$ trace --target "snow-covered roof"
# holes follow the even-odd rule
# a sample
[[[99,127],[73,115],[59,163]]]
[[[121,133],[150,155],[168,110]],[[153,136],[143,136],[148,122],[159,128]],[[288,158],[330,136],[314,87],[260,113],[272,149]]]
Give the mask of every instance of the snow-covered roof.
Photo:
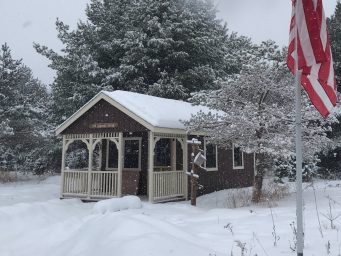
[[[182,101],[163,98],[147,95],[131,92],[118,90],[113,92],[103,91],[103,93],[143,119],[147,122],[156,127],[167,128],[182,129],[186,129],[181,121],[190,119],[192,114],[196,114],[200,111],[208,112],[210,111],[207,107],[201,106],[195,106],[187,102]]]
[[[117,90],[112,92],[106,91],[102,91],[98,94],[75,113],[56,129],[56,133],[59,134],[88,110],[100,100],[103,99],[107,101],[111,104],[130,116],[152,131],[155,128],[176,129],[185,130],[185,127],[182,121],[189,120],[192,115],[202,111],[205,113],[212,112],[208,107],[202,106],[195,106],[190,103],[182,101],[163,98],[126,91]]]

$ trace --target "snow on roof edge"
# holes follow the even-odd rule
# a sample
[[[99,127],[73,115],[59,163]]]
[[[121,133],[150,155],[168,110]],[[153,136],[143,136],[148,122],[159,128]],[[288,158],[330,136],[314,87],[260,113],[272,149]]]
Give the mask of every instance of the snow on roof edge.
[[[59,133],[58,130],[60,129],[66,124],[79,113],[85,108],[101,94],[102,94],[103,91],[101,91],[99,92],[85,104],[75,112],[63,122],[59,125],[56,127],[54,131],[55,131],[56,135],[58,135],[70,125],[75,121],[75,120],[61,131]],[[92,107],[91,105],[90,109]]]
[[[170,99],[164,98],[143,94],[127,91],[116,90],[111,92],[107,91],[103,91],[103,93],[130,111],[155,127],[162,128],[179,129],[186,130],[186,128],[182,122],[182,121],[190,119],[193,114],[196,114],[202,111],[206,113],[214,111],[205,106],[193,105],[191,103],[179,100]]]

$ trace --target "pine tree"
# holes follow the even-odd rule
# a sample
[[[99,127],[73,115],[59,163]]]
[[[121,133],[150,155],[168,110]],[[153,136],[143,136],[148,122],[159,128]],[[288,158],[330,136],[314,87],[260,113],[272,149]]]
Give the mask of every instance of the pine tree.
[[[56,24],[59,38],[64,45],[63,54],[58,54],[52,50],[38,44],[35,45],[36,50],[51,61],[50,67],[57,71],[57,76],[53,84],[55,122],[59,123],[67,118],[100,90],[105,89],[113,90],[120,89],[177,99],[185,99],[189,97],[190,93],[204,89],[215,89],[219,87],[218,81],[226,79],[227,75],[238,72],[240,67],[240,57],[238,57],[238,43],[249,44],[248,40],[234,35],[228,36],[226,27],[216,17],[216,11],[211,0],[167,0],[163,1],[155,0],[92,0],[86,11],[87,20],[78,24],[77,29],[70,31],[68,26],[58,20]]]
[[[337,81],[338,87],[338,91],[341,91],[341,3],[339,0],[336,5],[336,8],[334,13],[331,17],[327,19],[327,23],[329,34],[331,47],[333,56],[334,66]]]
[[[1,46],[0,55],[0,127],[2,128],[0,134],[0,169],[18,171],[28,171],[35,170],[35,164],[37,160],[46,155],[46,151],[41,150],[45,143],[46,139],[46,133],[48,124],[46,122],[47,115],[46,111],[49,97],[45,88],[38,80],[33,78],[31,70],[22,64],[21,60],[14,60],[11,55],[11,52],[7,44]]]

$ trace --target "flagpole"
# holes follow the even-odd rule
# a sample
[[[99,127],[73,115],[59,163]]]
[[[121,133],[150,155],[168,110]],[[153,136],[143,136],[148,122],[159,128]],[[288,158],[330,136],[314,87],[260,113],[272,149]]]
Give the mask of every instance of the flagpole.
[[[299,1],[296,1],[295,8],[296,8],[295,13],[296,36],[295,37],[295,84],[296,88],[295,107],[296,116],[295,120],[296,140],[296,206],[297,228],[297,256],[303,256],[303,249],[304,245],[303,234],[303,214],[302,179],[302,145],[301,116],[301,96],[300,73],[298,70],[298,28],[299,12],[297,11],[298,7]]]

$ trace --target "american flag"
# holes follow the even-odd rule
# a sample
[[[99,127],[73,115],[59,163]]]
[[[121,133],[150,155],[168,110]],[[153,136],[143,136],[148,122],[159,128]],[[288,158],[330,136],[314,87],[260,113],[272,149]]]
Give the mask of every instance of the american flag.
[[[330,113],[336,104],[337,100],[337,94],[336,81],[333,67],[333,63],[325,16],[322,3],[322,0],[293,0],[293,9],[291,18],[289,44],[288,53],[287,64],[291,72],[295,75],[295,40],[297,34],[298,56],[298,69],[301,74],[301,84],[305,89],[311,101],[322,116],[326,118]],[[296,14],[298,19],[296,25]]]

